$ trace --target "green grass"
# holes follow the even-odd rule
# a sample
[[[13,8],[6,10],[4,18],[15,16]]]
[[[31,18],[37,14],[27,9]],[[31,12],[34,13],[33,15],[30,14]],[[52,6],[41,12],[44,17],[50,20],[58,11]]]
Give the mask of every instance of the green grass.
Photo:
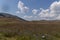
[[[10,34],[8,33],[8,34],[0,32],[0,40],[60,40],[60,38],[55,36],[47,34],[47,35],[45,35],[45,38],[42,38],[42,33],[38,35],[37,34],[33,34],[31,35],[31,34],[25,35],[25,34],[17,35],[15,34],[15,37],[14,34],[13,35],[11,33]],[[7,36],[6,36],[7,35]],[[10,35],[11,35],[11,36]]]

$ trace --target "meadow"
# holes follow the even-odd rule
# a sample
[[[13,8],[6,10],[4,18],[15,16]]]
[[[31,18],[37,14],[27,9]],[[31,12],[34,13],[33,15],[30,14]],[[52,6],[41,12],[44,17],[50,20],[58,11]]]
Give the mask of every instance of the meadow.
[[[26,21],[22,22],[21,21],[14,19],[15,20],[11,19],[0,19],[0,40],[60,40],[60,21],[32,21],[28,22],[30,21],[24,22]]]

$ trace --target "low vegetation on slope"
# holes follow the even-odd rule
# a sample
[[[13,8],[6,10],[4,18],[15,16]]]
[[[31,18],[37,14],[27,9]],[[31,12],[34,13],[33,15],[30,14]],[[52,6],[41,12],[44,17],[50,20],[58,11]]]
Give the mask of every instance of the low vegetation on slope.
[[[10,21],[12,20],[8,21],[5,20],[4,22],[1,18],[0,23],[0,40],[60,40],[60,25],[57,21],[56,23],[52,22],[22,22],[14,20]],[[46,36],[44,38],[41,36]]]
[[[11,17],[13,18],[9,17],[0,17],[0,40],[60,40],[60,21],[33,21],[29,22],[27,21],[23,21],[20,19],[15,18]]]

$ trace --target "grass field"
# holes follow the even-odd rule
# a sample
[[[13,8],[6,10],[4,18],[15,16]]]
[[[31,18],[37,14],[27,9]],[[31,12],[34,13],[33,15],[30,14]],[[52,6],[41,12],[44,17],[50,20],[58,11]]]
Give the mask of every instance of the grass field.
[[[60,40],[60,21],[36,21],[26,22],[22,22],[18,20],[14,19],[10,19],[2,18],[4,19],[0,19],[0,40]],[[44,39],[43,37],[44,35]]]

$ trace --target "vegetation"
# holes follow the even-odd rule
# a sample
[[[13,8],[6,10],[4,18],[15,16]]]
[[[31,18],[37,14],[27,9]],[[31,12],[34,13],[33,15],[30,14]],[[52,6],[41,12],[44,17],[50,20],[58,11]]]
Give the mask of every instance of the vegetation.
[[[43,21],[45,20],[41,21],[30,21],[32,22],[25,21],[21,21],[18,19],[13,18],[9,18],[1,17],[0,20],[0,40],[60,40],[60,21]]]
[[[36,22],[35,24],[34,22],[30,22],[28,23],[28,22],[22,22],[22,23],[21,22],[7,22],[7,21],[4,21],[4,22],[2,21],[0,22],[0,40],[60,40],[60,25],[58,23],[50,23],[48,22],[48,23],[45,23],[45,22],[43,23]],[[42,36],[45,36],[43,39]],[[45,23],[45,24],[44,23]]]

